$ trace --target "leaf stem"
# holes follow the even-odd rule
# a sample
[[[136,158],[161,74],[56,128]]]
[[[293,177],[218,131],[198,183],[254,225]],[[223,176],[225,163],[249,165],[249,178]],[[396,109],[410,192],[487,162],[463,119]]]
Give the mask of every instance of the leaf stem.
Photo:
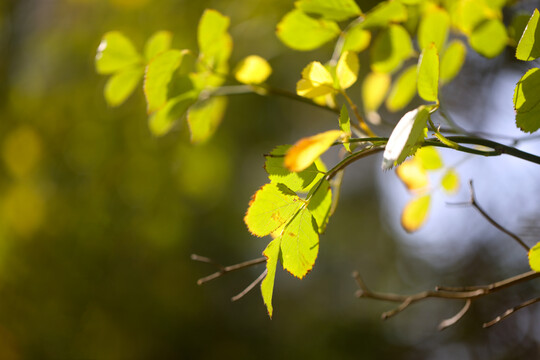
[[[357,119],[359,123],[360,127],[367,135],[371,137],[375,137],[376,135],[369,127],[363,118],[360,114],[357,106],[356,105],[346,93],[343,89],[340,93],[345,99],[351,108]]]

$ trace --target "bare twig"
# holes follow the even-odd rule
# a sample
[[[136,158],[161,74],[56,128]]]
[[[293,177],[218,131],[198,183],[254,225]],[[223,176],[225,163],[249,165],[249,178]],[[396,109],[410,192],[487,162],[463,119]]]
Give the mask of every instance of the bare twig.
[[[472,300],[471,299],[467,299],[464,306],[463,307],[457,314],[450,318],[443,321],[439,324],[438,329],[441,331],[453,325],[462,318],[469,309],[472,302]]]
[[[267,269],[265,269],[261,275],[249,285],[241,292],[235,296],[231,298],[231,301],[236,301],[240,299],[253,289],[253,288],[265,278],[267,274]]]
[[[532,299],[528,300],[517,306],[509,309],[507,310],[502,314],[491,321],[483,324],[484,329],[485,328],[490,327],[498,323],[507,317],[511,315],[517,311],[523,308],[534,304],[538,302],[540,302],[540,297],[539,297]]]
[[[266,262],[266,257],[262,257],[250,260],[240,263],[224,267],[216,262],[209,258],[200,256],[192,253],[191,258],[192,260],[202,262],[209,263],[213,265],[219,269],[218,271],[212,274],[205,277],[199,279],[197,282],[198,285],[202,285],[202,284],[215,279],[224,275],[230,272],[238,270]]]

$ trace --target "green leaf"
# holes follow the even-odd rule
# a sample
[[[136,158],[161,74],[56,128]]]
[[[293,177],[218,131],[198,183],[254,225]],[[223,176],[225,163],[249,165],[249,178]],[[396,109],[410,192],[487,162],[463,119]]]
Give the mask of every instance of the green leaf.
[[[404,209],[402,213],[401,220],[401,224],[404,229],[408,232],[413,232],[418,230],[426,221],[430,206],[431,196],[429,195],[425,195],[414,199],[407,204]]]
[[[423,140],[424,132],[430,112],[431,107],[421,106],[406,113],[400,120],[392,132],[386,145],[383,157],[382,169],[387,170],[403,162],[409,156],[414,154],[419,145]]]
[[[533,68],[528,71],[519,81],[516,86],[513,99],[516,112],[516,124],[523,132],[534,132],[540,128],[540,90],[540,68]]]
[[[282,184],[269,183],[265,185],[255,193],[250,202],[248,210],[244,218],[244,220],[249,230],[253,235],[261,237],[269,234],[273,232],[289,221],[298,210],[304,202],[291,190]]]
[[[319,156],[329,149],[332,145],[343,133],[339,130],[330,130],[325,132],[312,136],[301,139],[290,148],[285,156],[284,163],[287,168],[292,171],[302,171],[312,164]]]
[[[340,28],[335,22],[322,19],[315,19],[310,17],[300,10],[296,9],[286,14],[277,26],[277,37],[287,46],[296,50],[306,51],[316,49],[336,37],[340,34]]]
[[[418,76],[417,83],[418,93],[420,97],[427,101],[438,102],[439,67],[439,58],[436,46],[432,43],[431,45],[425,48],[419,58],[418,65]]]
[[[412,45],[410,37],[407,31],[401,25],[390,25],[389,27],[381,31],[377,36],[371,48],[370,56],[372,69],[377,72],[392,73],[405,60],[412,54]]]
[[[222,96],[217,97],[212,97],[200,103],[198,103],[190,107],[187,114],[187,122],[190,130],[191,138],[191,143],[196,144],[203,143],[209,139],[215,132],[221,122],[224,115],[227,104],[227,98]]]
[[[345,105],[343,105],[340,113],[339,122],[339,126],[341,130],[345,135],[343,140],[346,141],[342,144],[348,152],[351,152],[351,145],[348,141],[352,134],[351,129],[350,118],[348,112],[348,111]]]
[[[417,91],[417,87],[416,83],[417,77],[417,65],[411,65],[400,74],[393,84],[386,102],[386,107],[393,112],[400,110],[407,106],[414,97]]]
[[[419,161],[423,168],[427,170],[437,170],[443,168],[443,162],[440,156],[438,151],[432,145],[427,147],[423,147],[417,150],[415,154],[415,158]]]
[[[282,183],[295,192],[309,190],[313,185],[318,176],[322,175],[315,162],[302,171],[298,172],[293,172],[287,169],[284,164],[285,155],[292,145],[281,145],[272,150],[269,156],[266,156],[265,169],[269,176],[270,181],[274,183]]]
[[[319,244],[319,239],[317,231],[317,225],[308,209],[303,207],[284,229],[281,236],[281,246],[282,262],[283,268],[292,274],[292,275],[301,279],[312,269],[318,254]]]
[[[328,70],[319,62],[314,61],[304,68],[302,72],[302,79],[298,81],[296,89],[298,95],[308,98],[315,98],[335,92],[334,85],[334,79]]]
[[[535,245],[535,246],[531,248],[528,254],[529,260],[529,264],[532,270],[536,272],[540,272],[540,242]]]
[[[273,312],[272,300],[277,264],[280,252],[281,238],[276,238],[270,242],[262,254],[267,258],[266,265],[266,269],[267,273],[261,284],[261,291],[264,303],[266,305],[270,318],[272,318]]]
[[[379,27],[385,27],[391,23],[397,23],[405,21],[407,18],[407,10],[404,5],[397,1],[384,1],[365,14],[365,19],[363,23],[363,28],[367,29]]]
[[[220,73],[228,73],[228,68],[227,62],[232,51],[232,38],[227,32],[230,22],[229,18],[212,9],[207,9],[203,14],[199,23],[197,36],[200,54],[200,61],[207,65],[206,67]]]
[[[459,188],[460,183],[459,182],[459,176],[457,172],[453,169],[448,169],[441,180],[441,184],[444,190],[449,194],[456,193]]]
[[[516,51],[516,58],[520,60],[529,61],[533,60],[540,57],[540,29],[538,26],[538,22],[540,15],[538,9],[535,9],[531,17],[528,22],[524,32],[519,41]]]
[[[156,136],[161,136],[169,132],[179,118],[184,117],[189,107],[195,103],[197,99],[197,92],[193,91],[188,92],[168,100],[166,104],[157,111],[152,114],[149,119],[149,127],[152,133]]]
[[[466,56],[466,46],[459,40],[453,40],[449,45],[442,56],[440,63],[440,80],[442,84],[450,82],[459,72],[465,60]]]
[[[156,57],[147,65],[144,83],[144,91],[147,102],[147,109],[148,113],[152,113],[164,106],[168,99],[168,94],[169,84],[175,71],[180,67],[185,52],[178,50],[167,50]]]
[[[477,26],[473,31],[469,39],[469,43],[474,50],[480,54],[488,58],[492,58],[500,54],[504,49],[508,42],[508,38],[504,24],[499,19],[492,19],[484,22]]]
[[[121,33],[117,31],[111,31],[104,35],[98,48],[95,60],[96,62],[96,71],[100,74],[110,74],[134,65],[142,64],[142,59],[130,40]]]
[[[423,167],[421,162],[416,158],[409,159],[405,161],[396,168],[396,173],[399,178],[405,185],[409,191],[416,193],[425,193],[428,188],[429,184],[429,177],[425,168]]]
[[[514,44],[518,44],[525,30],[530,19],[530,15],[526,14],[522,14],[514,15],[508,28],[509,37],[513,40]]]
[[[423,16],[418,29],[418,42],[421,49],[428,47],[431,43],[435,43],[436,49],[442,49],[447,39],[450,25],[450,17],[444,9],[438,7],[434,7],[433,10],[429,11]]]
[[[371,32],[364,29],[362,25],[363,24],[359,24],[354,26],[344,34],[344,41],[343,45],[342,52],[349,51],[360,52],[364,50],[369,46],[371,39]]]
[[[134,66],[121,70],[109,78],[104,89],[104,95],[107,102],[110,106],[117,106],[121,104],[131,95],[142,78],[144,73],[144,67],[140,66]]]
[[[318,225],[318,232],[322,234],[325,230],[330,216],[330,211],[332,203],[332,192],[330,184],[327,180],[322,180],[320,185],[313,194],[310,199],[307,207],[313,217]]]
[[[314,14],[328,20],[342,21],[357,16],[361,15],[362,12],[354,0],[300,0],[295,3],[296,7],[306,13],[310,14]]]
[[[365,111],[368,112],[375,111],[379,108],[387,94],[391,83],[391,75],[384,73],[371,72],[366,76],[362,85],[362,98],[364,106]]]
[[[250,55],[242,60],[237,66],[235,70],[235,78],[240,82],[246,84],[258,84],[262,83],[269,77],[272,72],[272,68],[265,59],[259,56],[255,55]]]
[[[145,45],[144,53],[146,61],[150,62],[153,58],[161,53],[170,49],[172,40],[172,34],[168,31],[160,31],[153,34],[148,40]]]
[[[338,61],[336,68],[336,75],[339,85],[341,89],[346,89],[353,85],[356,81],[358,77],[359,67],[360,67],[358,57],[356,53],[349,51],[345,51],[347,52],[343,52]]]
[[[455,26],[460,30],[467,35],[470,35],[474,28],[483,21],[485,21],[489,12],[493,13],[493,11],[486,7],[485,1],[473,0],[462,0],[454,3],[452,7],[450,7],[453,24]]]

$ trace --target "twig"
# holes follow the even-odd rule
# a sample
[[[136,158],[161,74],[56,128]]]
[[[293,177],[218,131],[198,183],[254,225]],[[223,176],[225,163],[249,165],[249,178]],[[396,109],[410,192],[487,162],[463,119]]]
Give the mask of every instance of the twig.
[[[491,327],[492,326],[498,323],[507,317],[511,315],[517,311],[525,307],[529,306],[538,302],[540,302],[540,297],[539,297],[532,299],[528,300],[517,306],[509,309],[507,310],[502,314],[491,321],[483,324],[483,328]]]
[[[457,314],[450,318],[443,321],[439,324],[438,329],[441,331],[453,325],[462,318],[469,309],[472,302],[472,300],[471,299],[467,299],[464,306],[463,307]]]
[[[267,261],[267,257],[262,257],[250,260],[236,264],[224,267],[216,262],[209,258],[200,256],[192,253],[191,258],[192,260],[202,262],[209,263],[213,265],[219,269],[218,271],[212,274],[197,280],[197,284],[200,285],[209,281],[213,280],[226,274],[230,272],[256,265]]]
[[[261,275],[249,285],[241,292],[235,296],[231,298],[231,301],[236,301],[240,299],[253,289],[254,287],[264,279],[267,274],[267,269],[265,269]]]

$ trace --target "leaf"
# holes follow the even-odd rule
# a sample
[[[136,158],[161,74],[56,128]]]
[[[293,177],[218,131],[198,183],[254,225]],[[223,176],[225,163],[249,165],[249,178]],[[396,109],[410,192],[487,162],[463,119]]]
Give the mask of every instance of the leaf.
[[[371,39],[371,32],[364,29],[361,23],[358,25],[354,26],[349,30],[345,32],[343,45],[342,52],[349,51],[354,51],[358,53],[364,50],[369,46]]]
[[[288,150],[284,160],[285,166],[292,171],[301,171],[305,169],[309,166],[334,143],[343,133],[339,130],[331,130],[309,137],[301,139]]]
[[[250,232],[254,235],[260,237],[270,234],[289,221],[298,210],[303,202],[294,192],[282,184],[269,183],[265,185],[254,194],[251,200],[246,214],[244,220]]]
[[[540,242],[535,245],[535,246],[531,248],[528,254],[529,262],[529,264],[532,270],[536,272],[540,272]]]
[[[440,63],[440,80],[442,84],[450,82],[459,72],[465,60],[467,48],[460,40],[453,40],[449,45],[442,56]]]
[[[531,69],[520,79],[515,88],[513,101],[516,112],[516,124],[522,131],[531,133],[534,132],[540,128],[540,92],[537,90],[540,89],[540,67]]]
[[[336,69],[336,76],[338,80],[339,85],[341,89],[346,89],[353,85],[357,81],[359,69],[359,62],[358,57],[356,53],[349,51],[345,51],[340,57],[337,64]]]
[[[435,147],[429,146],[419,148],[415,154],[415,158],[419,161],[422,167],[427,170],[437,170],[443,168],[443,162],[438,152]]]
[[[453,169],[448,169],[441,180],[441,184],[443,188],[446,192],[450,194],[455,193],[458,191],[460,185],[459,180],[459,176],[457,172]]]
[[[499,19],[493,19],[491,20],[487,20],[476,27],[469,38],[469,43],[474,50],[480,54],[488,58],[492,58],[500,54],[504,49],[508,41],[508,38],[504,24]]]
[[[99,74],[111,74],[125,68],[140,64],[142,64],[142,59],[130,40],[121,33],[117,31],[112,31],[105,34],[102,39],[98,48],[95,60],[96,70]]]
[[[307,207],[313,217],[318,225],[318,232],[322,234],[325,230],[329,219],[332,202],[332,192],[330,184],[327,180],[322,180],[319,187],[315,191],[309,200],[308,206]]]
[[[306,51],[316,49],[336,37],[340,34],[340,27],[333,21],[321,19],[315,19],[310,17],[300,10],[296,9],[286,14],[277,26],[277,37],[287,46],[296,50]]]
[[[410,37],[407,31],[402,26],[393,24],[379,33],[375,39],[370,51],[371,68],[376,72],[391,73],[406,59],[412,54],[412,45]]]
[[[209,68],[219,73],[227,74],[228,70],[227,62],[232,51],[232,39],[227,31],[230,23],[230,19],[215,10],[209,9],[204,11],[199,23],[197,37],[200,54],[200,60]]]
[[[148,40],[145,45],[144,53],[146,61],[149,62],[156,56],[165,51],[169,50],[171,45],[172,39],[172,34],[168,31],[160,31],[153,34]]]
[[[281,238],[278,238],[271,241],[266,248],[262,254],[267,258],[266,265],[267,273],[261,284],[261,291],[264,303],[266,305],[270,318],[272,318],[273,312],[272,300],[277,264],[279,256],[281,242]]]
[[[221,122],[227,105],[227,98],[223,96],[219,96],[215,97],[212,97],[205,101],[194,105],[189,108],[187,115],[187,122],[190,130],[191,138],[191,142],[194,144],[199,144],[208,140],[214,133]]]
[[[514,44],[518,44],[527,26],[529,19],[530,21],[530,16],[526,13],[524,14],[518,14],[513,16],[509,25],[508,30],[509,37],[513,40]]]
[[[185,115],[189,107],[195,103],[197,98],[197,92],[191,91],[168,100],[164,106],[150,116],[149,121],[149,127],[152,133],[156,136],[161,136],[169,132],[176,122]]]
[[[407,18],[407,10],[404,5],[397,1],[384,1],[379,4],[370,11],[365,14],[365,19],[363,23],[363,28],[368,29],[378,27],[385,27],[391,23],[397,23],[405,21]]]
[[[339,120],[339,124],[341,131],[345,134],[345,138],[344,141],[349,139],[352,134],[351,129],[350,118],[347,109],[345,105],[343,105],[340,114]],[[348,152],[351,152],[351,144],[348,142],[344,142],[343,144],[345,148]]]
[[[414,158],[404,162],[396,168],[396,173],[400,180],[404,183],[408,190],[415,192],[420,192],[420,190],[425,190],[429,185],[429,178],[426,170],[422,165],[420,161]]]
[[[133,92],[142,78],[144,73],[144,67],[140,66],[133,66],[120,71],[109,78],[104,89],[104,96],[109,106],[117,106],[123,103]]]
[[[519,41],[516,51],[516,58],[520,60],[529,61],[533,60],[540,57],[540,29],[538,26],[538,22],[540,15],[538,9],[535,9],[527,24],[527,25]]]
[[[425,222],[429,211],[431,196],[429,195],[425,195],[414,199],[407,204],[403,210],[401,218],[401,224],[404,229],[408,232],[413,232],[418,230]]]
[[[391,78],[389,74],[383,73],[372,72],[367,74],[362,85],[362,97],[364,108],[366,112],[375,111],[378,109],[384,100],[389,89],[391,81]]]
[[[264,82],[272,73],[272,69],[268,62],[263,58],[259,56],[255,55],[250,55],[242,60],[237,66],[235,70],[235,76],[236,80],[242,83],[247,84],[259,84]]]
[[[362,12],[354,0],[300,0],[295,3],[296,7],[306,13],[320,16],[328,20],[342,21],[357,16],[361,15]]]
[[[406,113],[400,120],[392,132],[386,145],[383,157],[382,169],[387,170],[403,162],[408,156],[413,155],[418,146],[423,140],[424,132],[430,111],[430,107],[422,106]]]
[[[434,43],[437,49],[442,49],[447,39],[450,25],[450,15],[443,9],[438,7],[434,7],[433,10],[427,12],[421,19],[418,30],[418,42],[420,49],[424,49]]]
[[[319,244],[319,238],[317,232],[317,226],[312,215],[307,208],[302,208],[284,229],[281,238],[281,246],[282,262],[283,268],[296,277],[301,279],[312,269],[318,254]]]
[[[417,83],[418,93],[420,97],[427,101],[436,102],[438,103],[438,94],[439,72],[439,58],[436,46],[432,43],[431,45],[425,48],[419,58],[418,65],[418,76]]]
[[[414,97],[417,91],[417,87],[416,83],[417,77],[417,65],[411,65],[401,73],[395,81],[391,89],[386,102],[386,107],[393,112],[400,110],[409,104]]]
[[[304,68],[302,72],[302,79],[297,84],[297,94],[304,97],[313,98],[329,94],[335,91],[333,87],[334,81],[329,71],[319,62],[314,61]]]
[[[167,50],[156,57],[147,65],[144,83],[144,91],[147,102],[147,109],[148,113],[152,113],[164,106],[168,99],[168,94],[169,84],[175,71],[180,67],[185,52],[178,50]]]
[[[315,163],[312,164],[305,169],[299,172],[292,172],[285,167],[284,162],[286,152],[290,149],[291,145],[281,145],[274,149],[269,156],[266,156],[265,169],[268,174],[271,182],[284,184],[294,192],[303,191],[308,191],[315,182],[318,176],[325,174],[317,167]]]

